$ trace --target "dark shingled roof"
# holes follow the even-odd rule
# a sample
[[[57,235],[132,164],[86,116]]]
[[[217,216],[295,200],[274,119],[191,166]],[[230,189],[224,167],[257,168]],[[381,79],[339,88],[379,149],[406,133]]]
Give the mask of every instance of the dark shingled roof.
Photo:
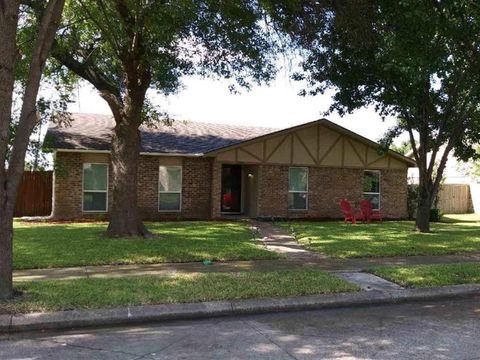
[[[163,125],[153,129],[141,127],[141,152],[150,153],[196,154],[201,154],[244,141],[276,131],[277,129],[270,128],[239,126],[194,122],[175,121],[172,126]],[[114,124],[113,116],[92,114],[71,114],[71,121],[70,126],[59,126],[50,122],[46,137],[45,147],[56,149],[94,150],[110,150],[111,135]]]

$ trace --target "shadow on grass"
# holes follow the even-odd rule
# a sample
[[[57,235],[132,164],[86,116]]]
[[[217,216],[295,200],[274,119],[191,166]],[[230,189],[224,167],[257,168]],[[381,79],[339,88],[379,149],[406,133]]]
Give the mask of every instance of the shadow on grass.
[[[220,222],[188,222],[170,222],[148,223],[148,228],[156,235],[162,236],[149,239],[142,238],[126,240],[120,239],[112,239],[103,237],[107,224],[103,223],[43,224],[32,224],[16,223],[14,231],[14,265],[16,269],[59,267],[111,264],[143,264],[167,262],[184,262],[208,260],[223,261],[232,260],[275,259],[279,256],[253,243],[250,229],[245,224]]]
[[[413,222],[407,221],[392,221],[381,223],[352,225],[339,222],[303,222],[283,223],[282,226],[289,230],[293,227],[299,243],[313,250],[330,256],[343,258],[360,257],[379,257],[425,255],[444,255],[480,251],[480,223],[432,223],[432,233],[420,233],[413,231]]]

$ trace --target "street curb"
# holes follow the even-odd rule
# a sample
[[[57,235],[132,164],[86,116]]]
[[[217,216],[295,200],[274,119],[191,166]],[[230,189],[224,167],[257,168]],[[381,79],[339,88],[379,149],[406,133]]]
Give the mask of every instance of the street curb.
[[[91,310],[78,310],[47,313],[37,313],[17,315],[0,315],[0,333],[8,333],[38,330],[50,330],[89,327],[118,325],[175,320],[208,318],[226,316],[247,315],[269,313],[360,306],[387,304],[428,300],[433,300],[480,295],[480,283],[471,285],[457,285],[432,288],[412,289],[406,289],[386,292],[376,291],[364,291],[352,293],[348,293],[280,298],[254,299],[229,301],[220,301],[197,303],[151,305],[118,308]]]

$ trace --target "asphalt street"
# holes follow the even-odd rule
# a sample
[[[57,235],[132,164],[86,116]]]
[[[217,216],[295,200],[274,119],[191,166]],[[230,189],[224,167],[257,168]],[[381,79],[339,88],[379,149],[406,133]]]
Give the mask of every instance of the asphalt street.
[[[274,314],[189,321],[181,321],[102,329],[92,329],[64,332],[39,332],[0,336],[0,359],[209,359],[480,359],[480,297],[461,300],[364,307]]]

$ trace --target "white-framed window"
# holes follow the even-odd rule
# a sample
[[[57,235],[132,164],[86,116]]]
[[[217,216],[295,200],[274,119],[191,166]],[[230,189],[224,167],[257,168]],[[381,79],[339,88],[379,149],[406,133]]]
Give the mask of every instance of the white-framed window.
[[[308,210],[308,167],[289,167],[288,184],[288,210]]]
[[[181,210],[182,188],[182,166],[159,166],[159,211],[166,212],[173,212]]]
[[[106,212],[108,208],[108,164],[104,163],[83,163],[83,186],[82,208],[84,212]]]
[[[373,210],[380,210],[381,188],[381,174],[379,170],[364,170],[363,189],[363,198],[370,201],[373,205]]]

